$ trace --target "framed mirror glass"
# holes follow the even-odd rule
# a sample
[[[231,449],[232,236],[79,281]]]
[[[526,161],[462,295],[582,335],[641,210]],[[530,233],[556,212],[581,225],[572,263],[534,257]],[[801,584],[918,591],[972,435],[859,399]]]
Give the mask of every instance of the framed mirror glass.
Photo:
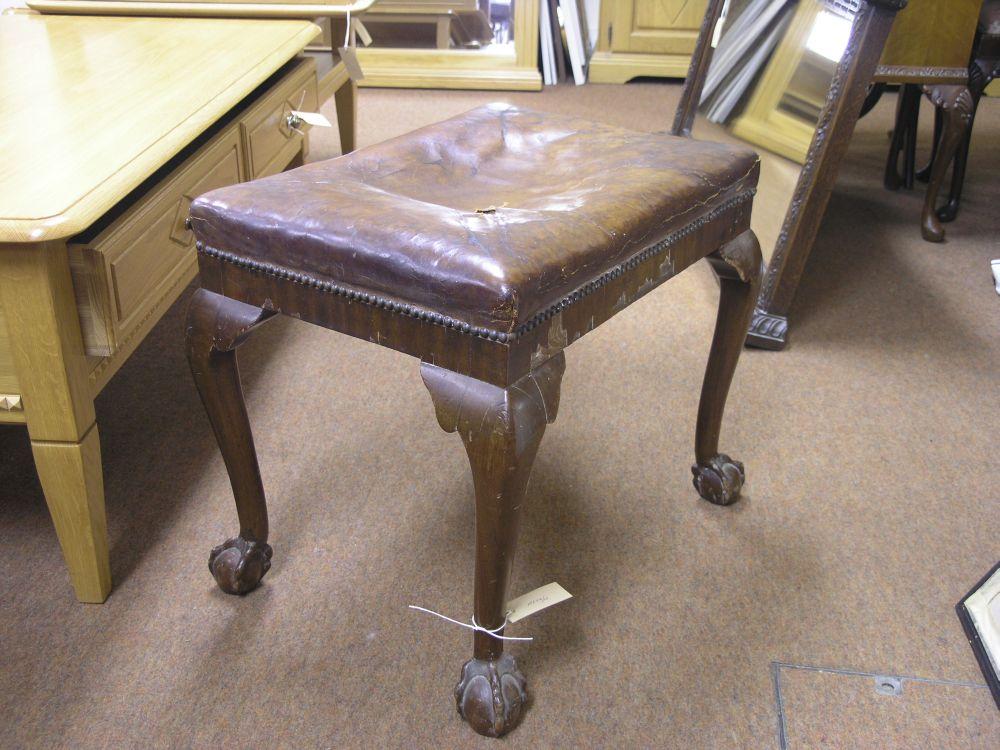
[[[382,87],[493,89],[508,90],[541,90],[542,82],[537,66],[539,0],[376,0],[369,9],[357,17],[364,29],[352,23],[358,57],[364,76],[358,85]]]
[[[762,155],[762,178],[770,188],[759,195],[754,227],[760,239],[765,259],[769,261],[788,210],[839,63],[847,51],[853,22],[862,4],[855,0],[732,0],[708,74],[699,110],[711,123],[724,129],[713,136],[748,142]]]

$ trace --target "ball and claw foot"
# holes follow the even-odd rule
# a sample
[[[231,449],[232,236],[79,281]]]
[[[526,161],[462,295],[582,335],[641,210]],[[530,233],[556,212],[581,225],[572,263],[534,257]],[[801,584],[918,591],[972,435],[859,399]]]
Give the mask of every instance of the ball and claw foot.
[[[209,559],[209,568],[219,587],[225,592],[231,594],[244,594],[254,589],[271,566],[272,549],[268,544],[238,537],[229,540],[213,549]]]
[[[471,659],[463,666],[461,679],[454,690],[459,714],[478,734],[491,737],[499,737],[507,733],[519,723],[527,701],[526,680],[519,670],[513,657],[505,653],[496,660]]]
[[[719,505],[728,505],[733,503],[739,498],[740,492],[745,480],[745,471],[742,463],[731,458],[725,454],[717,454],[708,461],[697,463],[692,466],[693,484],[700,496],[711,503]]]

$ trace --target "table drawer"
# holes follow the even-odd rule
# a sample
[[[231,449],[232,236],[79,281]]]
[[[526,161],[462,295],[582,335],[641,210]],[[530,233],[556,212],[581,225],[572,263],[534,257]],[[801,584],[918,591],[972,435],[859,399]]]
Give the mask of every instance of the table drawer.
[[[275,174],[285,169],[296,153],[304,149],[301,125],[297,132],[288,122],[292,110],[317,111],[319,106],[315,62],[312,58],[300,59],[263,99],[250,108],[241,120],[240,127],[242,131],[248,171],[251,179]]]
[[[220,133],[185,161],[150,192],[141,198],[90,242],[69,245],[70,261],[86,352],[90,355],[105,356],[112,354],[138,325],[159,306],[163,296],[180,283],[182,277],[192,278],[196,272],[196,257],[193,234],[184,226],[190,203],[197,196],[212,189],[240,182],[245,172],[238,128],[233,126]]]

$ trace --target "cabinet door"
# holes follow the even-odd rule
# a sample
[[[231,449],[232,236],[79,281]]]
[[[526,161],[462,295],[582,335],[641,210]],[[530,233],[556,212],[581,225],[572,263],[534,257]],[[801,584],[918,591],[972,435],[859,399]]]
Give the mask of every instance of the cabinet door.
[[[611,51],[618,52],[675,54],[689,55],[693,53],[698,34],[707,6],[707,0],[604,0],[613,4],[611,36]]]

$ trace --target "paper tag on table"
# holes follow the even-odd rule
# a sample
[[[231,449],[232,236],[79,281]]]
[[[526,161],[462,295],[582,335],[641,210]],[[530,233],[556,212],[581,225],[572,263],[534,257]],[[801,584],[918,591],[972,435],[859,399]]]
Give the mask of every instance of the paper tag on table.
[[[507,619],[509,623],[514,623],[534,613],[572,597],[573,596],[557,583],[553,582],[527,593],[512,600],[507,603]]]
[[[297,117],[306,123],[313,126],[328,127],[332,127],[331,123],[325,116],[318,112],[308,112],[296,110],[292,110],[291,114]]]
[[[338,49],[339,56],[343,62],[352,81],[356,82],[364,79],[364,75],[356,54],[356,48],[346,46]]]

